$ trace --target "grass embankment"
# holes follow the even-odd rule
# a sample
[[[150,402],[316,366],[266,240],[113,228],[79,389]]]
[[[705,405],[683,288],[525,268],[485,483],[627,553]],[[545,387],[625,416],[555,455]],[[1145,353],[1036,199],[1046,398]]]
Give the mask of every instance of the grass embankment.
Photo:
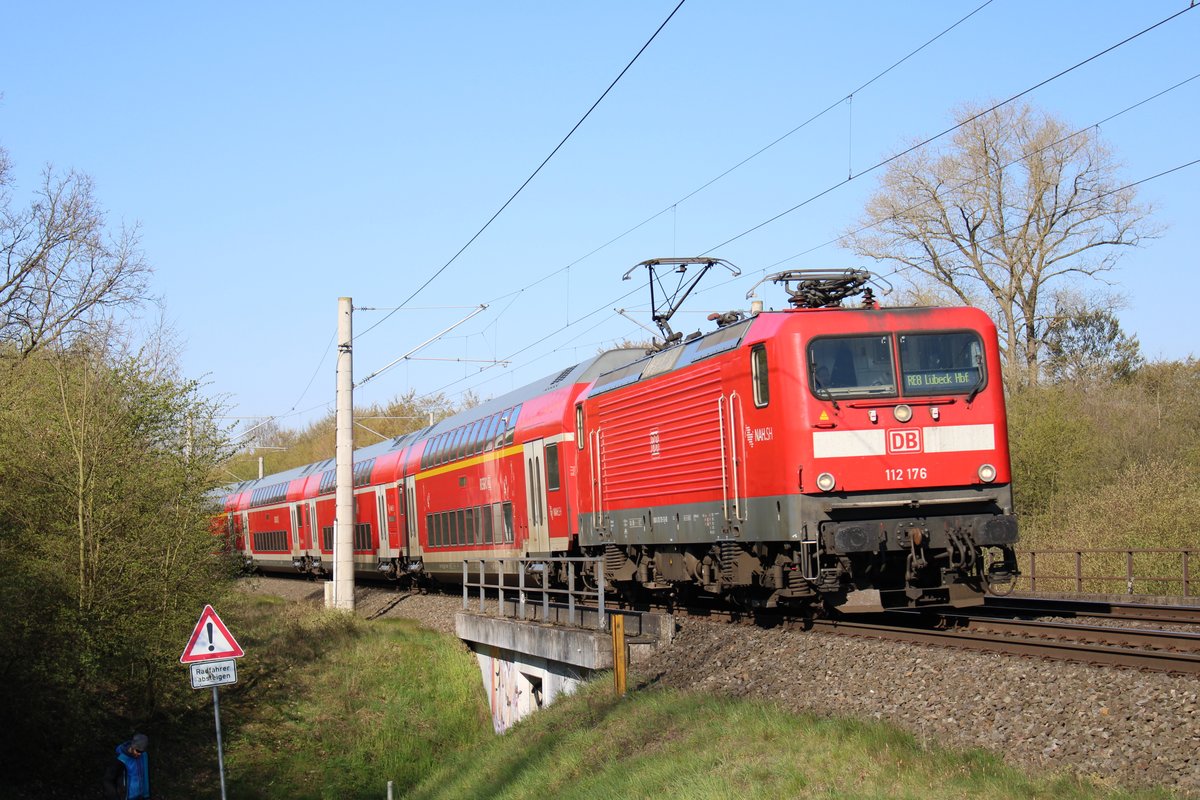
[[[1124,793],[1073,779],[1022,775],[990,754],[923,747],[910,736],[884,724],[819,719],[787,713],[766,704],[647,688],[616,700],[603,680],[539,713],[502,736],[493,736],[475,661],[455,640],[400,621],[369,622],[285,605],[252,603],[237,613],[247,631],[240,686],[223,703],[227,725],[226,759],[231,797],[270,800],[384,798],[387,780],[394,780],[397,796],[423,800],[474,798],[739,798],[743,797],[914,798],[1169,798],[1164,792]]]
[[[400,787],[413,785],[441,763],[445,753],[466,750],[490,736],[491,724],[474,660],[453,638],[424,629],[407,620],[364,621],[347,615],[259,599],[239,610],[240,624],[247,625],[246,657],[239,666],[240,687],[223,706],[229,726],[226,743],[226,764],[230,796],[248,800],[319,798],[383,798],[388,779]]]

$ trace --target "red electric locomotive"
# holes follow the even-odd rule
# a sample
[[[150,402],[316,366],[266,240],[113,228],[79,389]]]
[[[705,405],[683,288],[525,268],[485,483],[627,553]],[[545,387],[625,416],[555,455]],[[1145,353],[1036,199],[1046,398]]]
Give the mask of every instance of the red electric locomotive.
[[[1009,583],[1015,573],[1016,520],[1013,516],[1003,391],[995,325],[975,308],[880,308],[867,287],[867,272],[790,272],[771,277],[789,290],[794,308],[742,318],[726,315],[719,330],[601,376],[576,406],[576,441],[581,457],[580,546],[587,553],[603,553],[609,577],[651,588],[689,587],[771,605],[821,598],[845,611],[873,611],[891,607],[980,602],[988,583]],[[839,302],[865,288],[865,301],[859,308],[842,308]]]
[[[682,338],[665,325],[671,313],[654,313],[666,339],[657,351],[614,350],[419,431],[360,450],[355,454],[355,561],[358,571],[457,580],[463,559],[602,555],[605,578],[627,593],[711,594],[755,605],[826,603],[843,611],[979,603],[990,584],[1010,583],[1016,572],[1016,542],[999,352],[993,323],[973,308],[880,308],[871,295],[865,271],[779,273],[793,308],[719,316],[717,331]],[[261,568],[320,572],[332,562],[333,464],[329,460],[231,489],[226,501],[229,530],[248,559]],[[716,258],[644,261],[653,275],[658,266],[714,266]],[[842,308],[840,302],[857,293],[866,294],[859,308]]]

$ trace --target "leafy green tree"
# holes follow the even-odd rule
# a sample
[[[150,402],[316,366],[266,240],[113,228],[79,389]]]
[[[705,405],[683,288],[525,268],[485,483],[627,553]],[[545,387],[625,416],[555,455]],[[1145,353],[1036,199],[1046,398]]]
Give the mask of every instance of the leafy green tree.
[[[215,426],[215,406],[201,395],[198,386],[147,360],[144,353],[128,353],[89,336],[62,350],[47,347],[26,355],[14,346],[0,353],[4,379],[0,387],[0,556],[8,578],[0,584],[0,612],[7,643],[0,657],[7,695],[0,716],[0,758],[67,767],[91,741],[93,730],[120,735],[188,702],[177,656],[204,603],[217,601],[232,572],[209,528],[213,507],[209,492],[215,465],[225,456],[222,432]],[[64,738],[64,729],[83,733],[83,738]]]
[[[1037,386],[1010,393],[1008,405],[1009,435],[1013,472],[1014,499],[1018,512],[1024,516],[1040,514],[1052,506],[1058,496],[1090,483],[1095,477],[1089,465],[1093,451],[1097,444],[1097,430],[1091,418],[1083,412],[1083,395],[1071,386]]]
[[[1048,325],[1045,340],[1047,355],[1044,371],[1053,382],[1096,380],[1101,382],[1128,379],[1144,361],[1137,336],[1126,335],[1112,310],[1102,308],[1080,308],[1064,309],[1059,307]]]

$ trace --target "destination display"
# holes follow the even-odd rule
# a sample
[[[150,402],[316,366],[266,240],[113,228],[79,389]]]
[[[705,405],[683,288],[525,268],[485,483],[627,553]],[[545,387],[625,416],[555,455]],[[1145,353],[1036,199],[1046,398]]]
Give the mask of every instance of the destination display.
[[[964,369],[946,369],[915,371],[905,371],[904,376],[904,386],[907,393],[933,394],[945,392],[970,392],[979,381],[979,368],[966,368]]]

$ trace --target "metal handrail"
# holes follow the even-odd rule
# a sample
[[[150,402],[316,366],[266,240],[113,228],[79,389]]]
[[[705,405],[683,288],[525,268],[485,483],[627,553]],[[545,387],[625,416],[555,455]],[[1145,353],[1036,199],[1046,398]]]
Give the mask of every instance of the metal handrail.
[[[1063,581],[1073,583],[1075,593],[1084,593],[1085,582],[1103,585],[1115,583],[1124,584],[1125,594],[1139,594],[1136,590],[1139,584],[1162,585],[1181,585],[1183,597],[1194,596],[1192,569],[1193,560],[1200,557],[1200,549],[1160,548],[1095,548],[1091,549],[1048,549],[1028,550],[1018,553],[1018,559],[1028,556],[1029,569],[1023,572],[1030,582],[1030,591],[1036,592],[1041,581],[1044,589],[1046,582]],[[1166,577],[1159,575],[1137,575],[1134,568],[1135,556],[1172,556],[1181,556],[1181,571],[1178,576]],[[1093,574],[1084,574],[1084,556],[1109,556],[1124,555],[1125,575]],[[1073,571],[1069,574],[1049,574],[1038,571],[1038,559],[1057,556],[1069,556],[1073,561]]]
[[[541,622],[549,622],[550,595],[565,596],[568,613],[568,624],[583,626],[582,611],[576,622],[576,598],[585,599],[595,598],[597,610],[597,630],[606,630],[605,594],[604,571],[601,557],[554,557],[544,558],[464,559],[462,577],[463,609],[467,610],[470,604],[470,589],[478,589],[478,609],[481,614],[486,613],[486,593],[489,589],[497,591],[497,614],[506,617],[505,589],[512,591],[512,587],[505,585],[505,575],[512,575],[515,571],[505,568],[514,566],[517,577],[518,612],[517,617],[523,621],[526,617],[527,595],[535,593],[541,597]],[[541,570],[545,582],[549,565],[565,565],[567,576],[567,588],[545,586],[527,587],[525,580],[527,572]],[[597,585],[594,589],[575,589],[576,564],[592,564],[594,574],[598,576]],[[495,565],[495,583],[488,583],[489,565]],[[471,564],[478,565],[478,581],[471,581]]]

